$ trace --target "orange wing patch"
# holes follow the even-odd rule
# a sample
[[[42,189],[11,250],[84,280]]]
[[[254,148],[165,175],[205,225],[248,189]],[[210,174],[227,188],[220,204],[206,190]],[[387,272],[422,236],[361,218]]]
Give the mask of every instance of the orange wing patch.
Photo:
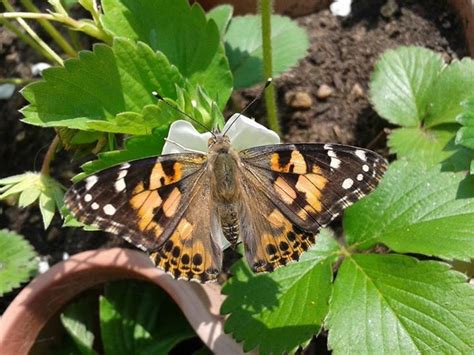
[[[289,156],[287,152],[273,153],[271,157],[271,169],[275,171],[286,173],[290,172],[291,173],[299,174],[303,174],[307,172],[307,165],[303,156],[299,151],[293,150]]]
[[[156,190],[145,190],[142,182],[135,187],[133,192],[134,196],[130,199],[130,203],[131,207],[135,210],[138,216],[138,226],[141,231],[148,231],[154,229],[157,237],[162,234],[163,230],[160,225],[153,221],[154,213],[155,209],[161,206],[162,200],[159,194]]]
[[[150,175],[149,179],[150,183],[149,185],[151,190],[157,189],[165,185],[168,185],[181,179],[182,177],[182,164],[178,162],[174,162],[173,164],[168,166],[163,163],[156,163]]]

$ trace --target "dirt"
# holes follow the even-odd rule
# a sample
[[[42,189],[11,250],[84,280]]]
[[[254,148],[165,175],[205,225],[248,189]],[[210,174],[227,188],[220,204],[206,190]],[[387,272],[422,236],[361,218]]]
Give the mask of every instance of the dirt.
[[[386,145],[386,130],[390,128],[371,108],[368,98],[368,82],[376,60],[384,50],[402,45],[421,45],[439,52],[448,61],[466,56],[467,52],[459,20],[449,9],[445,1],[438,0],[412,1],[408,0],[398,1],[399,8],[385,17],[380,13],[385,0],[362,0],[353,2],[353,13],[349,18],[343,19],[332,16],[327,10],[297,19],[298,23],[307,29],[311,45],[307,57],[296,67],[276,79],[279,113],[284,134],[283,139],[288,142],[336,142],[368,147],[388,156]],[[52,264],[62,259],[64,253],[71,255],[87,249],[128,245],[121,238],[105,233],[61,228],[61,219],[55,218],[50,228],[44,231],[37,207],[19,209],[10,202],[0,202],[0,227],[14,230],[22,234],[30,241],[41,256]],[[54,135],[53,130],[34,127],[23,124],[18,110],[27,103],[17,91],[10,100],[0,102],[0,178],[33,170],[39,170],[45,152]],[[0,31],[0,77],[12,77],[31,78],[30,64],[42,61],[37,54],[2,27]],[[67,153],[60,153],[52,168],[52,174],[67,185],[69,178],[79,171],[78,165],[74,164]],[[234,106],[241,106],[253,98],[258,89],[250,89],[235,94],[232,101]],[[260,119],[265,115],[262,105],[257,103],[248,114]],[[0,302],[1,312],[15,293],[11,293]]]

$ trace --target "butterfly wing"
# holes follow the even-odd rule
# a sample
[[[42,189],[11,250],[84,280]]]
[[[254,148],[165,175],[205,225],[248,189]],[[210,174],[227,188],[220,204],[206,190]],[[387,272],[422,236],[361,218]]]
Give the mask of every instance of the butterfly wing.
[[[171,273],[174,277],[206,281],[215,278],[216,272],[221,266],[221,251],[218,240],[210,235],[210,196],[206,168],[207,158],[204,154],[165,154],[159,157],[139,160],[110,168],[88,177],[72,186],[66,194],[65,203],[75,217],[82,222],[121,236],[143,250],[151,253],[152,260],[161,268]]]
[[[314,234],[329,223],[347,207],[374,189],[386,169],[386,163],[384,159],[372,151],[349,146],[332,144],[284,144],[247,149],[240,154],[244,171],[244,196],[241,217],[241,225],[246,224],[253,220],[258,221],[242,231],[242,239],[247,248],[247,258],[256,271],[268,271],[285,264],[289,261],[298,259],[301,253],[314,243]],[[257,196],[261,203],[257,207],[249,202],[251,196]]]

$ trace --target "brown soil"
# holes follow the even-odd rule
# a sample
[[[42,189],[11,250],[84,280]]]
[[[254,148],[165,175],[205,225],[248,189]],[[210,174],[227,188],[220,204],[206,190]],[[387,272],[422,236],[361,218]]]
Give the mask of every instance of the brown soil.
[[[460,23],[443,0],[399,0],[400,9],[389,17],[383,17],[379,11],[385,0],[362,0],[353,2],[353,14],[347,19],[335,18],[327,11],[300,18],[298,22],[308,30],[311,46],[308,55],[298,66],[276,80],[280,117],[284,130],[284,140],[290,142],[336,142],[368,147],[387,155],[385,142],[387,123],[378,117],[369,104],[367,92],[370,74],[377,59],[384,50],[402,45],[421,45],[439,52],[449,61],[467,55]],[[61,221],[57,217],[50,228],[44,232],[37,207],[20,209],[7,202],[0,202],[0,227],[14,230],[24,235],[33,244],[37,251],[51,263],[61,260],[64,251],[70,254],[93,248],[126,245],[120,238],[104,233],[61,228]],[[9,101],[0,101],[0,178],[33,170],[38,170],[47,147],[54,135],[53,131],[27,126],[20,122],[21,114],[17,111],[26,103],[18,92]],[[41,60],[34,52],[4,29],[0,27],[0,76],[30,78],[30,65]],[[52,174],[67,185],[70,177],[79,171],[77,164],[72,164],[68,154],[60,153],[54,163]],[[235,94],[232,101],[238,106],[248,101],[256,94],[254,89]],[[261,105],[255,105],[250,115],[262,118],[263,110]],[[14,293],[0,301],[0,311],[6,306]]]

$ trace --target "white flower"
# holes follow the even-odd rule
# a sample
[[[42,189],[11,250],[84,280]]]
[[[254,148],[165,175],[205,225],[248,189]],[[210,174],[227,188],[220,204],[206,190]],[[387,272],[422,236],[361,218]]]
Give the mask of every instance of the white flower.
[[[254,120],[239,114],[234,114],[226,123],[222,132],[227,132],[226,134],[230,139],[232,146],[238,151],[257,146],[280,143],[280,138],[276,133],[268,129]],[[178,120],[171,124],[168,136],[161,154],[184,153],[194,151],[208,153],[208,139],[213,136],[210,132],[200,133],[195,129],[191,123],[183,120]]]
[[[351,11],[351,6],[352,0],[336,0],[330,5],[330,9],[331,13],[335,16],[340,16],[345,17],[349,15]]]

